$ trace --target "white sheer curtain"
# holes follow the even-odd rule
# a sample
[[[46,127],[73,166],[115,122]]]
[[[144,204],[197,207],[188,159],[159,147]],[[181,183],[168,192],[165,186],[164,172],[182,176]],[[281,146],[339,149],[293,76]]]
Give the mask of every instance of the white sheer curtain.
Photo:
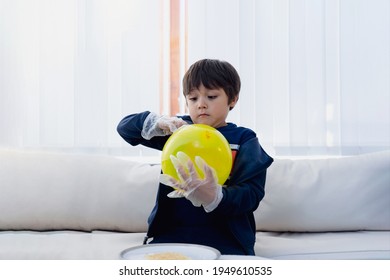
[[[193,0],[188,0],[188,58],[189,64],[203,57],[217,58],[230,61],[240,72],[243,84],[239,105],[232,111],[230,120],[253,129],[257,132],[263,144],[274,149],[275,155],[355,154],[390,148],[390,1],[385,0]]]
[[[161,1],[147,0],[33,0],[0,0],[0,146],[10,147],[56,149],[89,152],[140,153],[138,148],[131,149],[117,134],[116,127],[121,118],[130,113],[148,109],[158,111],[159,105],[161,74],[161,54],[165,40],[162,28],[164,21],[164,8]]]
[[[390,0],[188,0],[180,2],[186,5],[186,19],[187,44],[181,43],[187,55],[188,64],[205,57],[229,60],[239,71],[243,82],[239,105],[231,112],[230,120],[253,129],[258,133],[262,143],[276,155],[354,154],[390,148],[390,81]],[[116,134],[116,123],[127,114],[143,110],[160,111],[160,96],[169,91],[169,58],[166,54],[169,40],[169,0],[0,0],[0,146],[24,148],[38,148],[139,155],[156,155],[151,149],[132,148]]]

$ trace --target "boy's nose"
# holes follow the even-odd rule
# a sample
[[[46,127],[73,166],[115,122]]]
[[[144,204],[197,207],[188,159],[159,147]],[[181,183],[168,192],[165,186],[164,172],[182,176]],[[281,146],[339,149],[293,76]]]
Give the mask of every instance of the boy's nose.
[[[198,101],[198,107],[199,109],[206,108],[207,108],[207,103],[205,99],[203,98],[199,98]]]

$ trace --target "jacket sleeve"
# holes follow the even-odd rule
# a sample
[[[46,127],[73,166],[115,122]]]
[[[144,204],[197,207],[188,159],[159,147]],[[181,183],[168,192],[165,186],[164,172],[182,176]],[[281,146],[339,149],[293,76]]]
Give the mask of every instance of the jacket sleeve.
[[[127,116],[120,121],[117,127],[117,131],[122,138],[127,142],[133,146],[141,144],[141,145],[156,149],[161,150],[169,136],[154,137],[149,140],[144,139],[141,135],[142,130],[145,119],[149,115],[150,111],[145,111],[145,112],[133,114]]]
[[[240,147],[228,186],[223,187],[223,199],[216,209],[212,213],[216,215],[220,215],[224,217],[229,216],[238,216],[246,213],[255,211],[264,196],[265,192],[266,169],[272,164],[273,160],[262,148],[260,145],[257,137],[256,137],[249,140]]]

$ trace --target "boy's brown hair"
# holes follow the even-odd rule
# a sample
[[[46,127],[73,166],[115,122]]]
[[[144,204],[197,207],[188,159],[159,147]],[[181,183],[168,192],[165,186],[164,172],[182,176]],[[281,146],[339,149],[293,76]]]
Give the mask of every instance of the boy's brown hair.
[[[241,81],[238,73],[234,67],[229,63],[225,61],[218,60],[212,59],[204,59],[198,61],[191,65],[187,72],[185,74],[183,78],[183,93],[185,97],[193,90],[199,88],[201,84],[208,89],[215,89],[222,88],[228,96],[228,103],[232,102],[235,98],[239,99],[238,98],[241,86]]]

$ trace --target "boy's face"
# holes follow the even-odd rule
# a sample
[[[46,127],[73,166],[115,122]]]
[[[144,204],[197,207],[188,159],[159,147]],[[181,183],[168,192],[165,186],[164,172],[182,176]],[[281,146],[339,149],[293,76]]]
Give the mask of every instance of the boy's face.
[[[216,89],[208,89],[201,85],[200,85],[199,89],[195,89],[190,92],[186,97],[186,101],[190,116],[194,124],[205,124],[217,128],[226,125],[226,119],[230,109],[232,107],[236,104],[237,98],[228,104],[228,96],[222,88]]]

